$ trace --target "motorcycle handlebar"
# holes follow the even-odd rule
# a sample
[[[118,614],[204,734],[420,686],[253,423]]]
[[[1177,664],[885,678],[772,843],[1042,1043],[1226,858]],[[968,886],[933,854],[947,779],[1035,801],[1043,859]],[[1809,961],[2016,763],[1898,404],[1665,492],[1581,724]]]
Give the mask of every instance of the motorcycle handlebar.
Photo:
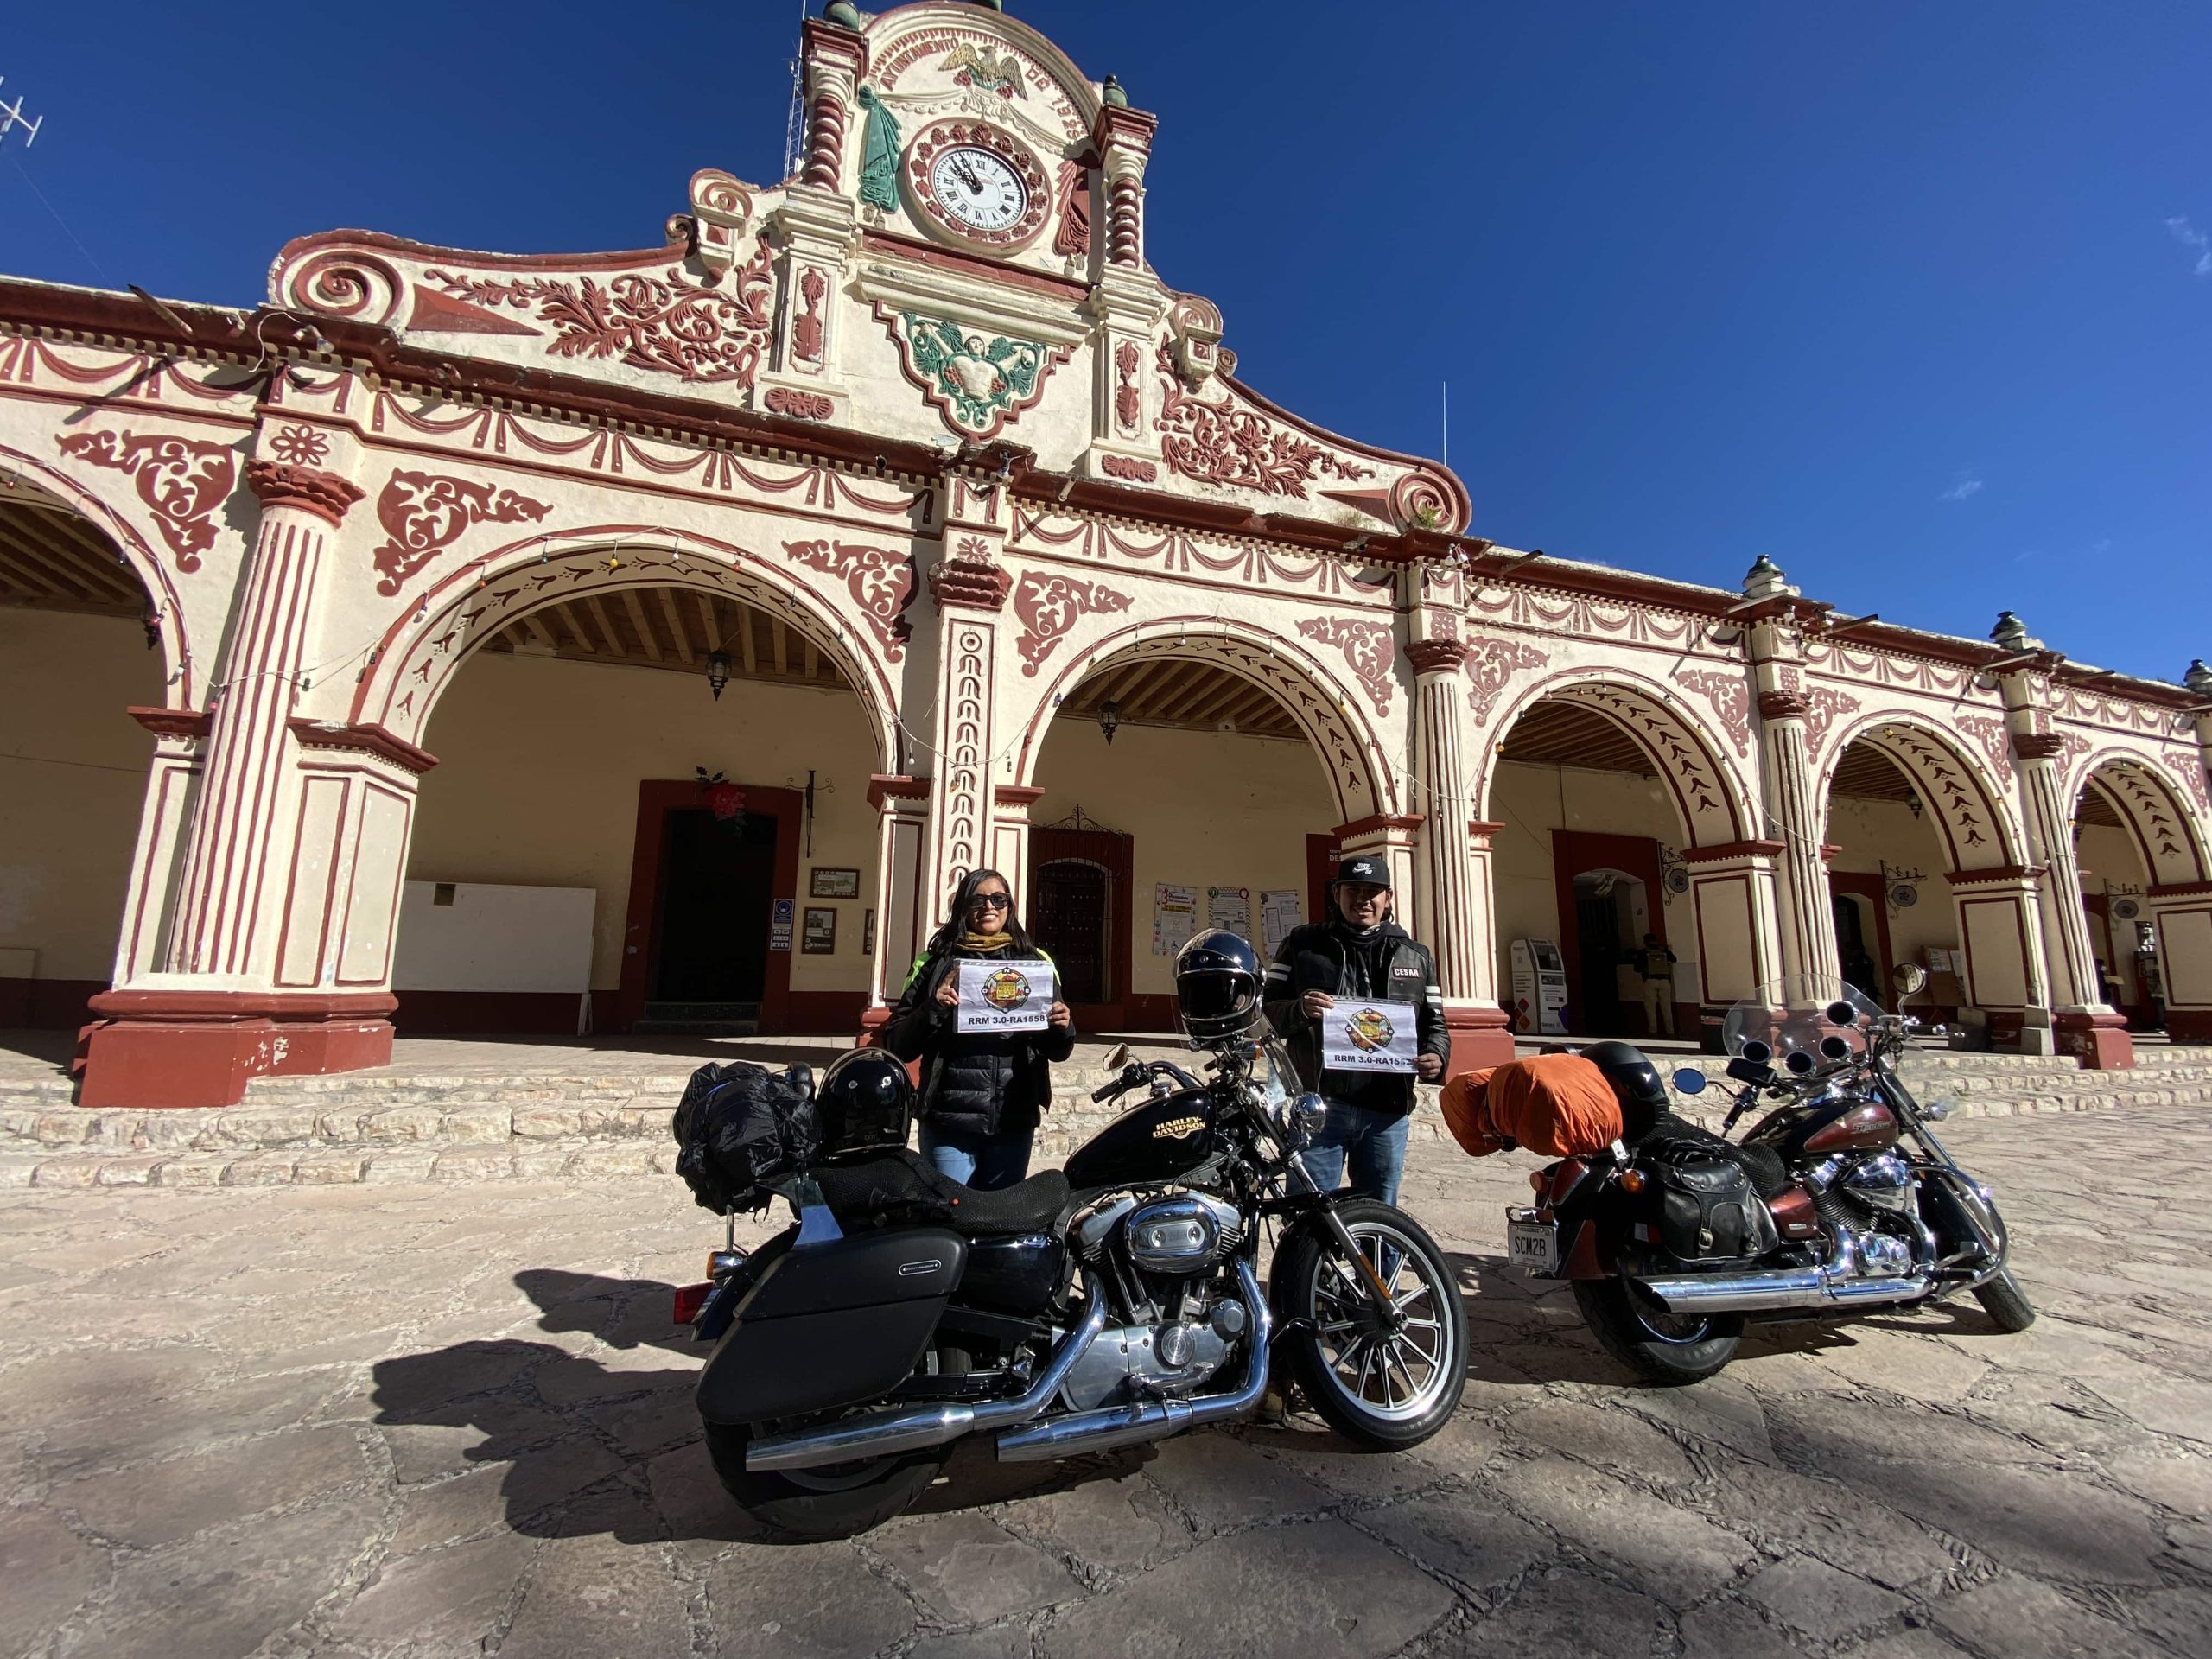
[[[1092,1091],[1090,1097],[1095,1103],[1103,1103],[1158,1075],[1167,1075],[1186,1088],[1199,1089],[1205,1086],[1185,1071],[1171,1062],[1156,1060],[1149,1062],[1131,1062],[1116,1079]]]

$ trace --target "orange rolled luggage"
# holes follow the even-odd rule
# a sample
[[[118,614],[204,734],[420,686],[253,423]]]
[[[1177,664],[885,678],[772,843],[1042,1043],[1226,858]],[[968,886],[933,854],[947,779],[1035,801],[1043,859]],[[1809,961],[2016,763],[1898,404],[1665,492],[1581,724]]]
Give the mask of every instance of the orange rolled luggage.
[[[1621,1107],[1603,1071],[1594,1064],[1576,1055],[1542,1055],[1454,1077],[1444,1085],[1441,1105],[1447,1128],[1470,1156],[1483,1156],[1516,1146],[1548,1158],[1582,1155],[1603,1150],[1624,1134]]]

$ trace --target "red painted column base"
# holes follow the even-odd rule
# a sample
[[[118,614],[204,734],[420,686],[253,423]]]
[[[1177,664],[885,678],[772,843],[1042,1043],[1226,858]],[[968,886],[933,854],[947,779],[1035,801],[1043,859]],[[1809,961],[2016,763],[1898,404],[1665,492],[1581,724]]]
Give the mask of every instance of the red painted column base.
[[[2171,1039],[2177,1042],[2212,1043],[2212,1008],[2177,1009],[2169,1005],[2166,1010],[2165,1030]]]
[[[1456,1074],[1510,1063],[1515,1057],[1515,1040],[1506,1011],[1497,1007],[1455,1006],[1446,1002],[1446,1022],[1452,1037],[1451,1072]]]
[[[2134,1067],[2133,1041],[2126,1028],[2126,1016],[2115,1012],[2094,1014],[2060,1012],[2054,1014],[2055,1041],[2058,1052],[2073,1055],[2086,1070],[2122,1070]]]
[[[77,1104],[86,1109],[203,1108],[236,1104],[257,1076],[323,1074],[390,1064],[393,1033],[389,1016],[398,1004],[390,993],[288,995],[281,993],[122,991],[96,996],[90,1006],[101,1020],[81,1032],[75,1070],[82,1078]]]

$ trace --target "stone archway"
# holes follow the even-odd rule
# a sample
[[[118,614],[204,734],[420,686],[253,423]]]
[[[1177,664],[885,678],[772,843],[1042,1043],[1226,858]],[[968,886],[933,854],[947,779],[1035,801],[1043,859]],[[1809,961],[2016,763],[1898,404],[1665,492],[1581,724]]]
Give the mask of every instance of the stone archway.
[[[1728,736],[1662,685],[1611,670],[1592,669],[1535,682],[1492,723],[1475,791],[1484,816],[1474,827],[1478,875],[1490,890],[1497,936],[1490,947],[1502,955],[1516,937],[1556,941],[1565,962],[1573,1028],[1581,1034],[1648,1035],[1643,986],[1654,976],[1641,938],[1619,938],[1617,928],[1592,931],[1578,878],[1611,868],[1632,872],[1648,893],[1649,931],[1675,957],[1672,995],[1663,998],[1676,1034],[1695,1035],[1695,1025],[1780,973],[1775,871],[1781,842],[1761,837],[1750,780],[1727,757]],[[1554,787],[1538,791],[1533,780],[1548,774]]]
[[[1929,722],[1894,712],[1867,716],[1839,733],[1828,746],[1815,797],[1821,804],[1823,834],[1835,775],[1846,752],[1855,742],[1866,742],[1898,769],[1916,791],[1936,826],[1952,872],[2023,867],[2025,861],[2024,835],[1997,782],[1967,749]]]
[[[2137,987],[2144,1004],[2156,1003],[2169,1036],[2183,1041],[2212,1041],[2212,858],[2208,858],[2205,819],[2167,770],[2137,752],[2111,747],[2085,757],[2069,787],[2076,823],[2080,823],[2083,804],[2094,790],[2119,821],[2150,880],[2139,902],[2141,919],[2151,923],[2156,944],[2152,985]]]
[[[733,544],[686,532],[680,537],[652,527],[612,525],[517,540],[447,576],[389,629],[371,655],[372,666],[353,698],[353,718],[410,744],[416,743],[441,694],[467,658],[495,635],[550,605],[577,597],[645,587],[681,588],[727,596],[771,612],[833,660],[858,695],[870,721],[880,772],[899,772],[905,747],[894,712],[898,700],[885,665],[903,657],[905,632],[899,613],[912,587],[911,566],[884,573],[843,571],[856,594],[873,575],[895,592],[868,608],[874,638],[868,638],[785,568]]]

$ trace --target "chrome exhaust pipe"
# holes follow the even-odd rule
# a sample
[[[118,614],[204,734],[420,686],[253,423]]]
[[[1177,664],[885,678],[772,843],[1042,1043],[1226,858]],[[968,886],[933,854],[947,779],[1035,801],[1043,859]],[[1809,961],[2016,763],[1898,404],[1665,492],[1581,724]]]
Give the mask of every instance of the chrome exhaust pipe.
[[[1030,1389],[1014,1399],[975,1404],[947,1403],[870,1414],[819,1427],[757,1439],[747,1447],[746,1466],[749,1471],[813,1467],[939,1446],[979,1430],[1025,1422],[1042,1412],[1059,1391],[1074,1366],[1106,1326],[1107,1306],[1096,1284],[1085,1275],[1086,1310],[1083,1322],[1064,1339]]]
[[[1252,1319],[1251,1349],[1243,1382],[1233,1392],[1101,1408],[1011,1428],[996,1436],[996,1452],[1001,1461],[1052,1460],[1163,1439],[1192,1427],[1244,1417],[1257,1407],[1266,1389],[1270,1366],[1272,1317],[1249,1265],[1238,1263],[1239,1285]]]
[[[1930,1281],[1925,1273],[1885,1277],[1832,1278],[1819,1268],[1726,1274],[1682,1275],[1628,1281],[1634,1287],[1655,1298],[1668,1313],[1690,1315],[1883,1305],[1916,1299],[1927,1294]]]

